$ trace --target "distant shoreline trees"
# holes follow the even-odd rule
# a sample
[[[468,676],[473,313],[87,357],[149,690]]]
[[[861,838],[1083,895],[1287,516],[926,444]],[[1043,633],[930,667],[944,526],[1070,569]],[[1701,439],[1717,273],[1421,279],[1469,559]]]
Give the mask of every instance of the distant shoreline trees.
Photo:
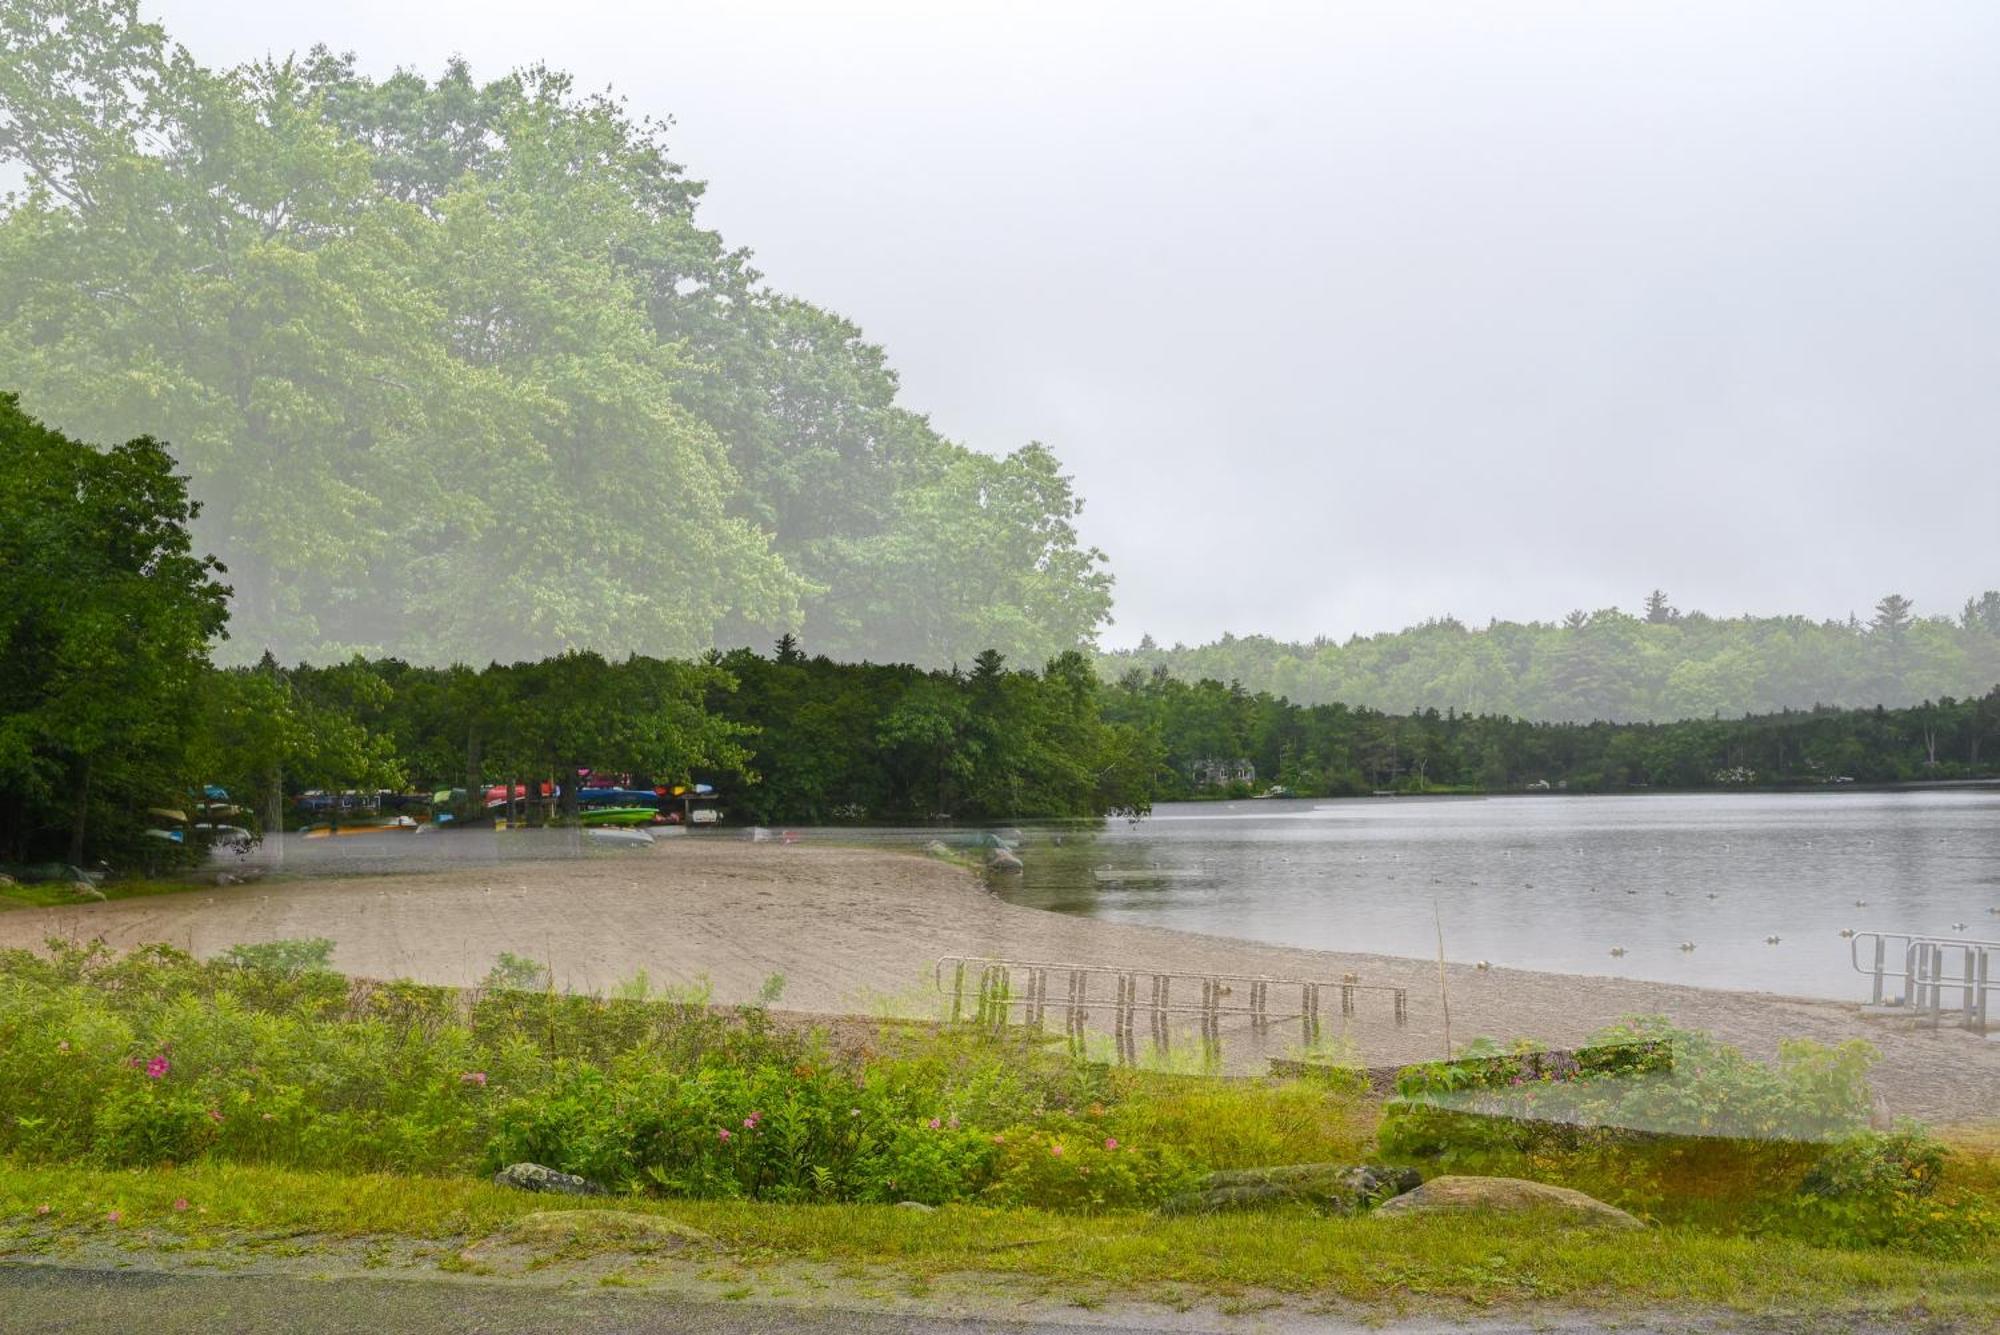
[[[1911,601],[1893,593],[1879,601],[1870,620],[1815,621],[1795,616],[1720,618],[1673,609],[1665,592],[1654,590],[1636,617],[1613,608],[1572,612],[1560,623],[1495,621],[1479,630],[1447,617],[1394,633],[1334,641],[1285,642],[1262,636],[1225,636],[1207,645],[1161,647],[1147,636],[1137,648],[1100,654],[1099,669],[1113,680],[1134,669],[1192,681],[1208,678],[1310,704],[1337,702],[1402,714],[1431,709],[1562,722],[1623,722],[1722,717],[1835,707],[1905,706],[1948,696],[1978,695],[2000,682],[2000,591],[1968,599],[1959,617],[1918,617]]]

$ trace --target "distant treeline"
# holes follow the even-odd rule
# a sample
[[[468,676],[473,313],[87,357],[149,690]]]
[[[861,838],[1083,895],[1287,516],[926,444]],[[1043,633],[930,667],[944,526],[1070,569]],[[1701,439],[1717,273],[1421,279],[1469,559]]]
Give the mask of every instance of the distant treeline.
[[[1152,793],[1154,800],[1228,792],[1245,795],[1279,784],[1302,796],[1339,796],[1381,791],[1518,791],[1547,785],[1575,792],[1622,792],[1645,788],[1724,788],[1772,785],[1871,783],[2000,776],[2000,686],[1978,698],[1937,700],[1902,709],[1822,709],[1657,724],[1553,723],[1434,710],[1399,715],[1336,704],[1306,706],[1210,680],[1188,684],[1157,668],[1150,674],[1132,670],[1104,693],[1105,718],[1131,727],[1157,743],[1162,761]],[[1247,761],[1254,777],[1238,778],[1229,771]]]
[[[1099,664],[1108,677],[1160,668],[1188,681],[1210,678],[1312,704],[1342,702],[1400,714],[1433,708],[1561,722],[1662,720],[1772,713],[1820,706],[1908,705],[1945,696],[1977,695],[2000,683],[2000,590],[1969,599],[1955,614],[1920,617],[1909,600],[1893,594],[1879,600],[1869,620],[1816,621],[1802,617],[1715,618],[1699,612],[1683,614],[1656,590],[1635,617],[1615,608],[1573,613],[1559,623],[1494,621],[1481,631],[1448,617],[1388,635],[1300,643],[1226,635],[1211,644],[1162,648],[1145,639],[1139,648],[1104,655]]]

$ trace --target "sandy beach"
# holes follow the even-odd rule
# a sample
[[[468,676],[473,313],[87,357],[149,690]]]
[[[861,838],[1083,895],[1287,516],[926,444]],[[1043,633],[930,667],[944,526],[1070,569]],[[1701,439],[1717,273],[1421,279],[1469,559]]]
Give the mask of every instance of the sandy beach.
[[[1408,1024],[1395,1024],[1387,995],[1362,993],[1350,1020],[1331,1007],[1327,1031],[1347,1038],[1365,1065],[1385,1065],[1442,1056],[1447,995],[1454,1041],[1480,1036],[1569,1044],[1626,1014],[1663,1013],[1768,1058],[1783,1038],[1866,1039],[1882,1050],[1875,1085],[1890,1111],[1946,1125],[1991,1120],[2000,1106],[2000,1043],[1961,1031],[1862,1018],[1854,1005],[1607,978],[1449,965],[1442,986],[1435,961],[1281,948],[1175,931],[1098,921],[1004,904],[963,868],[903,852],[809,844],[793,846],[693,837],[622,855],[573,860],[466,863],[418,872],[267,881],[170,896],[0,913],[0,946],[37,947],[47,938],[103,939],[117,949],[164,941],[206,957],[234,944],[319,936],[335,940],[335,966],[353,975],[471,986],[504,950],[547,963],[559,987],[602,993],[644,971],[654,984],[685,985],[706,977],[720,1003],[746,1002],[772,974],[784,975],[783,1009],[831,1014],[938,1015],[949,1003],[932,984],[933,965],[941,956],[966,955],[1101,964],[1125,969],[1248,974],[1400,986],[1408,989]],[[1262,1055],[1231,1036],[1225,1046],[1238,1070]],[[1272,1056],[1297,1034],[1283,1026]],[[1109,1025],[1106,1006],[1093,1014],[1093,1026]]]

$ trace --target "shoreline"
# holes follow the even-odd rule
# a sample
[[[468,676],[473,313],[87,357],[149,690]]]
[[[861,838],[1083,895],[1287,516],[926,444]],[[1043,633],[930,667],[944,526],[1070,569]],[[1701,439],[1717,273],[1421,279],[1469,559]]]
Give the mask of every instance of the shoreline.
[[[116,950],[161,941],[206,958],[234,944],[319,936],[335,941],[334,966],[349,975],[475,986],[504,950],[544,962],[558,988],[605,994],[643,972],[654,986],[692,987],[705,977],[718,1004],[748,1002],[773,973],[786,979],[777,1009],[835,1016],[939,1017],[950,1005],[930,982],[935,960],[950,955],[1072,962],[1124,969],[1267,975],[1335,983],[1351,972],[1364,984],[1407,988],[1408,1025],[1395,1025],[1387,995],[1363,993],[1350,1019],[1332,1003],[1323,1031],[1366,1067],[1405,1064],[1444,1056],[1445,1018],[1436,959],[1295,948],[1071,915],[1005,903],[963,867],[893,849],[677,840],[627,855],[567,861],[510,861],[307,879],[276,879],[178,894],[0,913],[0,947],[40,948],[46,938],[103,939]],[[1957,1029],[1921,1030],[1903,1020],[1864,1019],[1855,1003],[1617,978],[1448,963],[1443,970],[1454,1050],[1475,1036],[1569,1046],[1629,1014],[1664,1014],[1769,1060],[1783,1038],[1866,1039],[1882,1052],[1872,1078],[1888,1113],[1945,1124],[1992,1121],[2000,1088],[2000,1043]],[[1301,1034],[1284,1024],[1260,1047],[1227,1032],[1224,1061],[1236,1070],[1263,1070],[1267,1056],[1294,1056]],[[1109,1024],[1109,983],[1095,1000],[1091,1029]]]

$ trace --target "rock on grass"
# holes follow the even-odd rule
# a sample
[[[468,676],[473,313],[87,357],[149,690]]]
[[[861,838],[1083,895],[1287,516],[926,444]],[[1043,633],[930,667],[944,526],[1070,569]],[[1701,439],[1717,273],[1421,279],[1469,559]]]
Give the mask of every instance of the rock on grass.
[[[583,1177],[560,1172],[538,1164],[523,1162],[504,1167],[495,1174],[493,1180],[495,1185],[533,1192],[583,1196],[602,1196],[608,1194],[602,1186]]]
[[[1640,1229],[1646,1226],[1633,1215],[1573,1189],[1514,1178],[1444,1175],[1379,1206],[1375,1213],[1387,1217],[1468,1212],[1505,1214],[1538,1211],[1555,1211],[1577,1223],[1620,1229]]]

